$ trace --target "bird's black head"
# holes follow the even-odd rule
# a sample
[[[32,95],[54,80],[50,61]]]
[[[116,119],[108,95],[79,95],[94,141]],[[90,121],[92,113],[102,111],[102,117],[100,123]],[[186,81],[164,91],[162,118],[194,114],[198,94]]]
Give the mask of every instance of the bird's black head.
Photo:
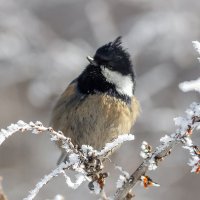
[[[121,43],[121,36],[119,37],[117,37],[114,41],[104,45],[98,49],[97,50],[92,60],[91,61],[92,58],[88,57],[88,59],[90,62],[90,63],[95,65],[95,64],[99,66],[103,66],[113,71],[116,71],[124,75],[132,74],[133,72],[133,68],[130,60],[130,56],[128,52],[122,47]]]
[[[86,94],[94,94],[98,92],[114,96],[121,99],[126,102],[130,102],[130,100],[134,93],[135,85],[135,77],[131,61],[130,60],[130,56],[126,50],[122,48],[121,41],[121,37],[117,37],[114,41],[104,45],[97,50],[93,58],[88,56],[87,58],[90,63],[78,78],[78,88],[81,93]]]

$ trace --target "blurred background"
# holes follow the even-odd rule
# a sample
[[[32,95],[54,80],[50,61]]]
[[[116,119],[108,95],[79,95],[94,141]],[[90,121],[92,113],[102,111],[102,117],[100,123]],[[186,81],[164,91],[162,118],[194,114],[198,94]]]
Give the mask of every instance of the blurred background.
[[[122,34],[124,45],[131,54],[137,75],[137,83],[136,94],[141,103],[142,113],[133,131],[136,137],[135,141],[124,144],[120,150],[112,157],[112,163],[108,163],[107,170],[112,172],[107,185],[107,194],[112,195],[115,190],[117,177],[117,170],[111,170],[115,164],[121,166],[129,172],[133,171],[142,160],[139,156],[140,147],[143,140],[147,141],[155,147],[163,135],[171,133],[175,130],[173,118],[182,114],[191,102],[199,100],[199,95],[194,92],[184,93],[179,90],[178,84],[183,81],[199,78],[200,64],[197,59],[198,55],[192,46],[192,40],[200,40],[200,1],[194,0],[103,0],[0,0],[0,127],[4,128],[20,119],[26,122],[39,120],[48,126],[51,110],[56,100],[71,80],[75,78],[84,68],[87,64],[86,55],[92,56],[98,47],[112,40]],[[36,183],[46,174],[56,167],[56,162],[60,154],[57,148],[49,139],[48,134],[36,136],[32,134],[22,134],[18,133],[7,140],[0,148],[0,176],[4,177],[3,186],[9,200],[17,200],[27,196],[29,190],[33,189]],[[148,200],[163,200],[174,199],[178,200],[199,199],[199,175],[191,174],[190,168],[187,164],[189,157],[188,152],[180,147],[176,147],[171,156],[166,159],[156,171],[149,173],[152,179],[160,184],[160,188],[143,189],[139,183],[134,190],[137,199]],[[57,194],[61,194],[67,199],[98,199],[88,192],[87,183],[75,191],[68,188],[63,177],[59,176],[45,186],[40,192],[36,199],[41,200],[53,198]],[[200,144],[200,137],[194,136],[196,143]]]

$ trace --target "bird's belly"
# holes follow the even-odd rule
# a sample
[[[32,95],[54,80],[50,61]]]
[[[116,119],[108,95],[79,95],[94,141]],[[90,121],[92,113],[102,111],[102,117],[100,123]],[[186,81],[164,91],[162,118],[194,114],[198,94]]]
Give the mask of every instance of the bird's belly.
[[[138,110],[134,110],[130,105],[130,107],[122,101],[112,97],[105,95],[91,95],[87,97],[87,101],[83,100],[68,109],[67,107],[64,116],[64,120],[66,120],[65,125],[62,130],[66,136],[71,138],[73,143],[80,145],[85,144],[93,146],[96,149],[100,149],[108,142],[115,138],[121,134],[125,134],[129,133],[135,119],[138,113]]]

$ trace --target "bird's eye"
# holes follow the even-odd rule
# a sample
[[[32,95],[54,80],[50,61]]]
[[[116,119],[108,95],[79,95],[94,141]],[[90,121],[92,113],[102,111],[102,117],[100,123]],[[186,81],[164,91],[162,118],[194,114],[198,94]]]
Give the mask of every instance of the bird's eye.
[[[115,65],[111,60],[110,63],[109,61],[107,65],[109,69],[113,69],[115,66]]]

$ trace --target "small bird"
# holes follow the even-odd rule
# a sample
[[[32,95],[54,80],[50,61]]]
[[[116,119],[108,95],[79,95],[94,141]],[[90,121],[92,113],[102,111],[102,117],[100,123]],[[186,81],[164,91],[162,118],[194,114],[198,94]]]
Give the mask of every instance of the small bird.
[[[73,143],[80,146],[84,144],[92,146],[94,149],[99,150],[108,142],[110,142],[118,136],[124,134],[130,133],[131,128],[135,122],[140,110],[139,102],[134,95],[135,87],[135,75],[129,53],[122,47],[121,36],[116,38],[113,42],[109,42],[98,49],[93,57],[87,56],[89,63],[80,75],[70,83],[57,102],[53,110],[50,124],[56,131],[61,130],[66,137],[70,137]],[[65,160],[67,156],[65,150],[62,150],[62,154],[58,162],[58,164]]]

